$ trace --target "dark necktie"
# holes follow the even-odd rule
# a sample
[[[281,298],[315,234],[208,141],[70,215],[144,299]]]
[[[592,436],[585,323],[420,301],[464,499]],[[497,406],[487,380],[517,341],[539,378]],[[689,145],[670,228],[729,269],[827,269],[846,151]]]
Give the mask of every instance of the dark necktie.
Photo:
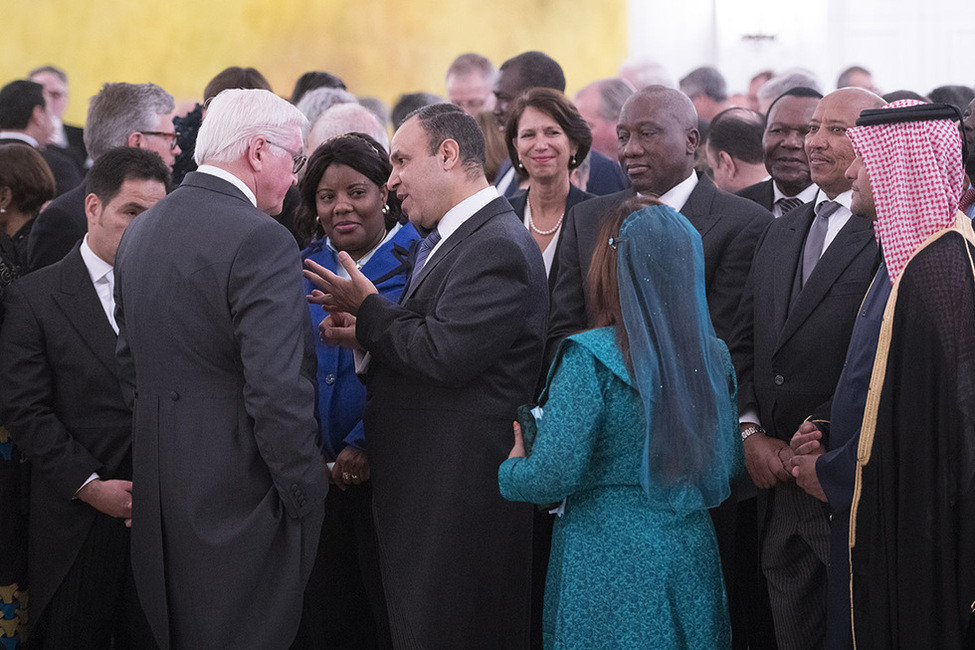
[[[782,216],[804,203],[801,199],[794,197],[784,197],[776,200],[776,205],[780,207]]]
[[[828,227],[828,217],[839,208],[840,204],[833,201],[825,201],[816,206],[816,213],[807,235],[803,253],[803,269],[802,273],[803,285],[805,284],[822,255]]]
[[[959,205],[959,210],[967,213],[967,211],[975,202],[975,188],[964,190],[962,193]]]
[[[441,239],[440,231],[435,229],[424,238],[421,242],[415,259],[410,282],[409,291],[412,291],[417,281],[418,276],[432,250]]]

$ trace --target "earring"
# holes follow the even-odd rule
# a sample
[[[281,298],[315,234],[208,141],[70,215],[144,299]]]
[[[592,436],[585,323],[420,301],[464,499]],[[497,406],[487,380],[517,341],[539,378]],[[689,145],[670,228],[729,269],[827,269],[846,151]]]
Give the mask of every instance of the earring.
[[[575,154],[571,154],[569,162],[569,166],[572,167],[576,166],[577,162],[577,159]]]
[[[516,166],[519,171],[524,171],[524,166],[520,159],[519,159]]]
[[[382,212],[385,216],[386,215],[388,214],[390,209],[388,203],[383,205]]]

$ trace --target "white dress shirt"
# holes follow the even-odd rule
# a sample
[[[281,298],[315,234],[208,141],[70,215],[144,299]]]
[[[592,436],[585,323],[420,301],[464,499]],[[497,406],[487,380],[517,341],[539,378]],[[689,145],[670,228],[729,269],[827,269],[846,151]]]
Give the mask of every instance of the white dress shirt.
[[[257,203],[256,196],[252,190],[240,179],[233,174],[221,168],[210,165],[202,165],[198,167],[197,171],[218,177],[232,184],[242,191],[256,209]]]

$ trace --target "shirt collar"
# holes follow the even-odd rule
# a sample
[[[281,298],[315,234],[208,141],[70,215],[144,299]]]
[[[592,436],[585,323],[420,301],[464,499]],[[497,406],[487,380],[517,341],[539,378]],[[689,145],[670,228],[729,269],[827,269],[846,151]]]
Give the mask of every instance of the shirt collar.
[[[818,206],[820,203],[831,200],[838,203],[849,211],[851,209],[852,193],[852,189],[844,192],[838,195],[833,199],[829,199],[824,192],[819,191],[816,197],[815,206]]]
[[[801,200],[806,204],[815,199],[819,190],[818,186],[812,183],[796,195],[793,197],[789,196],[782,192],[773,180],[772,186],[773,188],[773,205],[779,200],[783,198],[797,198]]]
[[[198,167],[197,171],[218,177],[232,184],[243,192],[252,205],[256,208],[257,204],[256,196],[252,190],[239,178],[230,172],[218,167],[211,165],[202,165]]]
[[[680,211],[683,207],[699,181],[696,173],[692,170],[689,176],[659,197],[660,202],[671,207],[676,211]]]
[[[459,228],[463,223],[489,203],[500,196],[497,190],[493,185],[489,186],[472,195],[451,208],[439,221],[437,228],[441,236],[441,241],[445,240]]]
[[[96,284],[108,274],[113,272],[113,266],[99,257],[93,252],[88,243],[88,234],[86,234],[83,239],[80,249],[80,253],[87,269],[92,283]]]
[[[10,139],[19,140],[24,142],[35,148],[38,148],[38,141],[31,136],[25,133],[17,131],[0,131],[0,139]]]
[[[364,267],[379,249],[394,237],[398,231],[402,228],[402,224],[397,223],[393,228],[389,230],[384,239],[371,250],[356,261],[356,266],[360,269]],[[337,257],[339,252],[333,245],[330,238],[326,238],[325,243],[326,247]],[[337,267],[336,274],[342,277],[349,277],[347,272],[340,263]]]

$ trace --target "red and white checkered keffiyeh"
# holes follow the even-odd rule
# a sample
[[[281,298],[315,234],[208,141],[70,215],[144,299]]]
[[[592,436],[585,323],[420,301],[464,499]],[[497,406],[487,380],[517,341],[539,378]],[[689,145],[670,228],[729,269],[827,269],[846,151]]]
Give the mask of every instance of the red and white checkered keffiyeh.
[[[949,120],[933,120],[854,127],[847,130],[847,134],[867,169],[877,214],[875,230],[881,244],[890,279],[895,283],[914,251],[931,235],[953,225],[963,186],[964,172],[961,151],[961,137],[957,126]],[[916,100],[905,99],[893,102],[884,108],[898,108],[922,104]]]

